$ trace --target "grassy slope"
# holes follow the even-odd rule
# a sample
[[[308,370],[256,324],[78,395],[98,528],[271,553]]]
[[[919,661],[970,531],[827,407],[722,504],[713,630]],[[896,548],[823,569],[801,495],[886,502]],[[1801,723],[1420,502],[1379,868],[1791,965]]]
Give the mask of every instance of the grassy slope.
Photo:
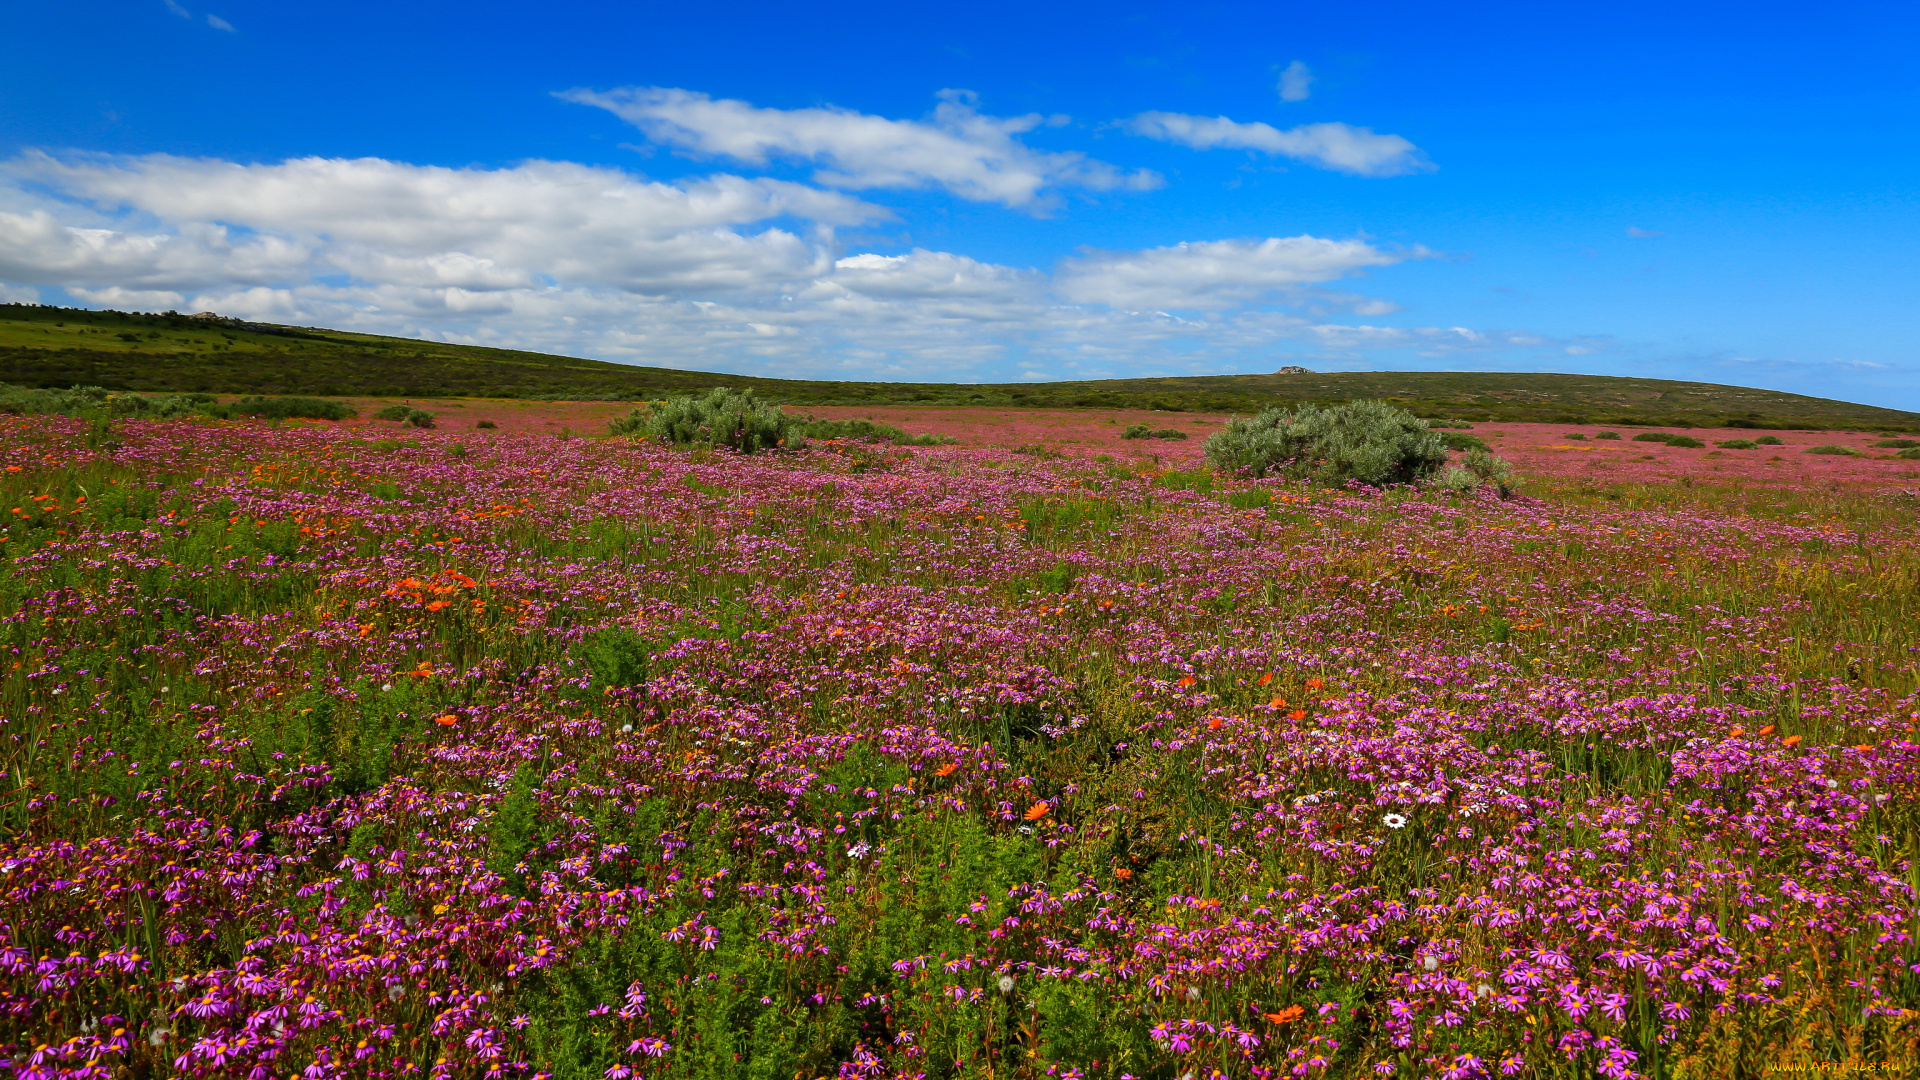
[[[627,365],[529,352],[333,331],[166,316],[0,305],[0,382],[49,387],[88,384],[142,391],[635,399],[719,385],[747,388],[795,404],[896,404],[1151,408],[1179,411],[1244,412],[1295,401],[1388,398],[1425,415],[1470,419],[1798,427],[1920,428],[1920,414],[1765,390],[1666,380],[1538,373],[1377,372],[1130,379],[1017,385],[870,383],[770,379]]]

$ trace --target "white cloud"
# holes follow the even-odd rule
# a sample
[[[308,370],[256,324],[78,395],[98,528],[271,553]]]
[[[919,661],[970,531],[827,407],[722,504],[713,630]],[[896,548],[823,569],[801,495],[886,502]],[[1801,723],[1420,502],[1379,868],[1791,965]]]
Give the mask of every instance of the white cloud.
[[[0,165],[0,297],[57,299],[53,287],[84,303],[121,308],[208,310],[255,319],[666,365],[804,377],[995,380],[1036,372],[1059,378],[1273,369],[1273,349],[1340,358],[1400,349],[1424,356],[1478,355],[1523,344],[1519,336],[1487,332],[1340,325],[1326,311],[1369,318],[1393,311],[1390,303],[1319,286],[1428,253],[1309,236],[1196,242],[1142,251],[1083,251],[1047,273],[919,247],[903,254],[842,250],[836,229],[888,219],[889,212],[844,194],[790,182],[716,175],[666,185],[611,169],[545,161],[498,169],[447,169],[380,160],[301,159],[271,165],[170,157],[53,156],[31,152]]]
[[[1281,131],[1265,123],[1238,123],[1226,117],[1204,117],[1158,111],[1142,113],[1121,125],[1131,133],[1196,149],[1244,149],[1304,161],[1315,166],[1362,176],[1381,177],[1431,171],[1434,167],[1414,144],[1398,135],[1376,133],[1367,128],[1338,123],[1305,124]]]
[[[185,299],[183,295],[177,292],[158,290],[132,290],[115,286],[103,289],[91,290],[74,288],[67,291],[88,304],[99,307],[120,310],[144,311],[178,309]]]
[[[930,121],[895,120],[831,106],[782,110],[680,89],[649,87],[597,92],[576,89],[560,95],[563,99],[606,109],[642,130],[651,140],[699,157],[727,158],[760,168],[775,160],[803,161],[819,167],[813,178],[823,185],[853,190],[938,188],[972,201],[997,202],[1010,207],[1044,208],[1053,189],[1144,190],[1160,186],[1160,177],[1147,170],[1129,172],[1076,152],[1049,152],[1030,148],[1017,137],[1043,125],[1065,121],[1036,114],[998,118],[979,113],[969,92],[944,90]]]
[[[1276,88],[1281,101],[1290,103],[1306,100],[1310,95],[1310,88],[1313,78],[1310,68],[1300,60],[1294,60],[1283,70]]]
[[[1632,238],[1655,238],[1667,235],[1663,232],[1643,229],[1636,226],[1628,226],[1626,229],[1626,235]]]
[[[1359,240],[1332,240],[1303,235],[1298,237],[1196,242],[1132,252],[1089,251],[1062,262],[1057,283],[1060,294],[1076,302],[1104,304],[1121,309],[1219,310],[1258,301],[1306,285],[1334,280],[1360,271],[1428,255],[1423,248],[1404,253],[1384,250]]]
[[[191,13],[184,7],[175,0],[162,0],[169,12],[180,18],[192,19]]]
[[[209,26],[215,29],[228,32],[235,32],[234,26],[224,19],[212,14],[207,14],[206,19]]]
[[[263,285],[305,272],[336,272],[424,287],[507,288],[545,278],[646,292],[755,288],[818,276],[832,257],[822,242],[779,227],[744,233],[741,226],[797,218],[813,229],[887,219],[891,213],[849,197],[779,180],[716,176],[674,185],[643,181],[616,170],[547,161],[494,170],[415,166],[378,159],[301,159],[268,166],[172,157],[58,159],[33,152],[0,166],[0,172],[57,192],[112,227],[91,229],[58,224],[42,199],[28,214],[0,214],[0,278],[18,266],[36,266],[42,281],[86,287],[133,284],[191,289],[220,281]]]

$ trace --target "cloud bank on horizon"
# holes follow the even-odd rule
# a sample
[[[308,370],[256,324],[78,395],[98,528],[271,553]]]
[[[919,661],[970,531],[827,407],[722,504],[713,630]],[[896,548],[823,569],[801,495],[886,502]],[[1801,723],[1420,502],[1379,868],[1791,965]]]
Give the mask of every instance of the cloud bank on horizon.
[[[1276,347],[1350,358],[1388,347],[1441,356],[1514,346],[1579,353],[1596,345],[1512,331],[1368,326],[1326,317],[1388,315],[1396,304],[1330,286],[1433,253],[1422,247],[1308,235],[1208,238],[1139,250],[1080,249],[1043,268],[1002,265],[918,246],[898,255],[848,249],[841,233],[900,222],[901,211],[872,200],[875,193],[920,191],[1036,216],[1063,212],[1074,197],[1147,195],[1167,183],[1157,172],[1029,145],[1026,135],[1072,122],[1064,116],[992,116],[966,91],[943,90],[925,119],[894,119],[831,106],[777,110],[679,88],[639,87],[558,95],[617,115],[661,148],[742,170],[808,169],[802,180],[720,171],[666,183],[613,167],[536,160],[500,168],[448,168],[381,159],[302,158],[266,164],[180,156],[28,152],[0,164],[0,283],[57,287],[86,304],[121,308],[213,310],[243,317],[546,349],[643,362],[801,374],[929,378],[1068,377],[1203,365],[1260,363]],[[1242,148],[1360,177],[1389,177],[1431,168],[1409,140],[1333,123],[1290,128],[1149,112],[1114,128],[1199,149]],[[1283,77],[1282,95],[1304,96],[1308,76],[1298,64]]]

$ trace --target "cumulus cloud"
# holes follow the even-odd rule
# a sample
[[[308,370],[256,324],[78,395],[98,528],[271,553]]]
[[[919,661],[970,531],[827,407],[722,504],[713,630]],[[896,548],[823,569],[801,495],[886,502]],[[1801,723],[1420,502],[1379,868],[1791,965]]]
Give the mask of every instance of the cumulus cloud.
[[[93,229],[61,225],[45,207],[0,217],[0,278],[35,267],[43,281],[89,287],[132,284],[192,289],[219,281],[264,285],[296,273],[336,272],[416,286],[498,290],[545,278],[645,292],[741,289],[815,277],[832,261],[822,240],[771,226],[750,233],[742,227],[788,218],[810,230],[888,219],[891,213],[847,196],[790,182],[719,175],[675,185],[641,180],[618,170],[547,161],[494,170],[418,166],[377,159],[306,159],[258,165],[165,156],[61,159],[30,152],[0,170],[62,196],[119,227]]]
[[[1428,255],[1424,249],[1402,252],[1389,251],[1358,240],[1332,240],[1303,235],[1296,237],[1195,242],[1132,252],[1092,251],[1062,262],[1057,283],[1060,293],[1071,300],[1128,309],[1218,310],[1254,302],[1305,285],[1335,280],[1368,269]]]
[[[831,106],[794,109],[767,108],[681,89],[646,87],[605,91],[572,90],[559,95],[567,100],[606,109],[640,129],[653,141],[699,157],[725,158],[758,167],[779,159],[816,165],[815,182],[845,190],[938,188],[965,199],[1023,208],[1045,208],[1050,192],[1066,187],[1099,191],[1152,189],[1162,182],[1151,170],[1127,171],[1076,152],[1050,152],[1029,148],[1018,137],[1039,127],[1066,119],[1029,115],[999,118],[978,112],[973,94],[946,89],[929,121],[897,120]]]
[[[1413,143],[1398,135],[1374,133],[1371,129],[1334,122],[1300,125],[1283,131],[1265,123],[1238,123],[1226,117],[1205,117],[1151,110],[1122,123],[1122,128],[1136,135],[1199,149],[1244,149],[1303,161],[1317,167],[1368,177],[1386,177],[1434,170],[1433,166]]]
[[[0,298],[75,300],[112,308],[210,310],[247,318],[683,367],[823,378],[1004,379],[1035,372],[1058,378],[1272,369],[1275,348],[1335,358],[1411,349],[1422,356],[1475,355],[1523,343],[1495,332],[1342,325],[1327,312],[1368,318],[1393,312],[1391,303],[1322,286],[1428,253],[1311,236],[1190,242],[1140,251],[1085,250],[1048,270],[1009,266],[922,247],[899,253],[844,249],[837,230],[887,221],[889,212],[845,193],[784,181],[717,174],[667,185],[614,169],[545,161],[497,169],[448,169],[381,160],[300,159],[268,165],[173,157],[59,156],[31,153],[0,163]]]
[[[1282,72],[1276,88],[1280,99],[1284,102],[1296,102],[1306,100],[1310,94],[1310,89],[1313,78],[1310,68],[1302,61],[1294,60]]]

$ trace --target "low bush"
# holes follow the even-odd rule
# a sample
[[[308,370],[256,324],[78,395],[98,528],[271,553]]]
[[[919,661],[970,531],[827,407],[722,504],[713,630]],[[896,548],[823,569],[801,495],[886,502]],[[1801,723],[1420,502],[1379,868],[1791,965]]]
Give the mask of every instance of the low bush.
[[[233,414],[276,419],[307,419],[344,420],[357,414],[343,402],[309,397],[270,397],[250,396],[223,407]]]
[[[785,414],[779,406],[758,399],[749,391],[715,388],[702,394],[680,396],[650,403],[647,410],[635,410],[627,416],[608,423],[613,435],[640,436],[677,446],[723,447],[741,453],[805,447],[804,419]]]
[[[1462,421],[1453,421],[1441,419],[1431,419],[1426,422],[1428,427],[1434,429],[1448,429],[1471,430],[1475,425]]]
[[[477,429],[495,429],[497,426],[495,421],[483,419],[476,422],[474,426]]]
[[[1765,435],[1754,440],[1756,446],[1762,445],[1777,446],[1784,445],[1784,441],[1774,435]]]
[[[1891,449],[1901,449],[1920,448],[1920,440],[1904,439],[1885,439],[1873,443],[1874,448]]]
[[[1587,436],[1582,433],[1567,433],[1562,438],[1573,441],[1587,441]]]
[[[1915,447],[1898,451],[1894,456],[1899,459],[1910,460],[1920,460],[1920,447]]]
[[[1485,449],[1475,449],[1462,454],[1459,464],[1443,469],[1433,481],[1441,489],[1461,493],[1469,493],[1484,487],[1492,487],[1503,499],[1511,494],[1511,465]]]
[[[1691,436],[1683,435],[1675,435],[1665,440],[1670,447],[1691,448],[1703,448],[1706,444],[1702,441]]]
[[[1471,451],[1475,450],[1491,452],[1491,447],[1485,441],[1475,436],[1451,432],[1442,434],[1442,438],[1448,450],[1459,451]]]
[[[1837,456],[1849,456],[1862,457],[1867,456],[1864,452],[1853,448],[1835,444],[1823,444],[1808,448],[1803,452],[1809,454]]]
[[[1353,481],[1378,486],[1427,480],[1445,465],[1447,450],[1441,435],[1412,414],[1381,401],[1358,401],[1329,407],[1306,404],[1295,409],[1273,408],[1250,419],[1236,418],[1204,444],[1207,458],[1219,471],[1251,477],[1275,475],[1332,485]]]
[[[1756,448],[1757,444],[1753,440],[1741,439],[1733,439],[1717,442],[1716,446],[1725,449],[1747,450]]]
[[[1623,438],[1619,433],[1611,431],[1602,431],[1595,434],[1594,439],[1598,440],[1619,441]]]
[[[119,416],[161,420],[203,412],[214,397],[206,394],[181,394],[150,396],[132,393],[114,393],[97,386],[76,386],[69,389],[45,389],[0,383],[0,414],[17,415],[59,415],[110,420]]]
[[[930,446],[951,444],[958,441],[954,437],[927,433],[912,435],[894,426],[863,419],[833,420],[817,420],[806,417],[801,430],[806,437],[816,439],[855,439],[886,442],[895,445]]]
[[[1149,437],[1151,433],[1151,426],[1144,424],[1133,424],[1126,427],[1120,436],[1125,439],[1140,439]]]
[[[1147,436],[1154,439],[1169,440],[1184,440],[1189,438],[1189,434],[1178,429],[1164,428],[1150,431]]]
[[[400,422],[416,428],[431,428],[435,426],[433,414],[409,406],[396,404],[383,408],[374,414],[374,418],[378,420]]]
[[[1668,443],[1674,436],[1661,432],[1644,432],[1634,436],[1631,441],[1642,442]]]

